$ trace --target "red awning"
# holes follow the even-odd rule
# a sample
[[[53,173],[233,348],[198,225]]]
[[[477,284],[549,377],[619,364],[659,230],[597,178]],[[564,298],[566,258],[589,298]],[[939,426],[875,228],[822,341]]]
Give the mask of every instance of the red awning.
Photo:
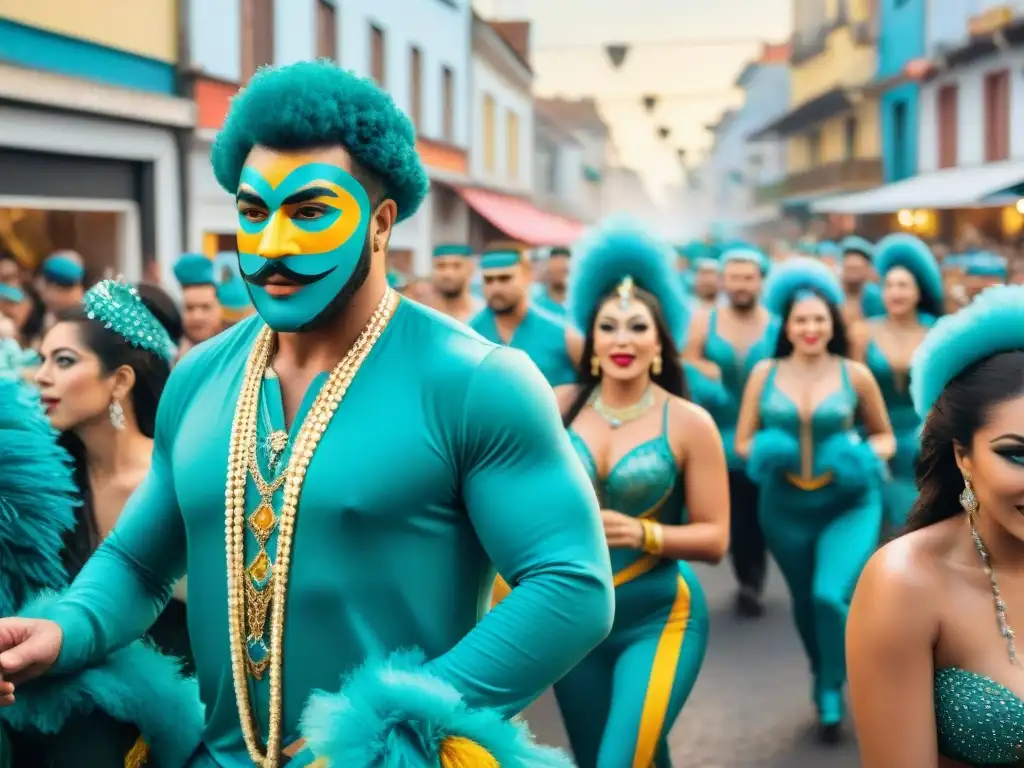
[[[582,235],[585,226],[578,222],[540,210],[526,200],[481,189],[455,186],[455,190],[464,201],[480,215],[512,239],[533,246],[570,246]]]

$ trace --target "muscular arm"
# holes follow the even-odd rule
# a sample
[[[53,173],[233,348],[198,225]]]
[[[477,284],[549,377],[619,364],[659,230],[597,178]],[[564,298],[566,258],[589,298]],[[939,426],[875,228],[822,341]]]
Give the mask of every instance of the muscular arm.
[[[610,565],[594,492],[562,428],[552,392],[542,377],[519,351],[503,348],[492,351],[474,375],[467,395],[459,443],[463,499],[477,535],[497,569],[514,588],[455,648],[430,663],[431,671],[453,684],[472,707],[494,707],[507,716],[517,713],[582,659],[610,631],[614,601]]]
[[[721,371],[716,364],[706,359],[704,351],[707,342],[710,320],[710,314],[708,310],[699,310],[693,317],[688,336],[687,342],[682,354],[682,360],[690,363],[706,376],[716,381],[721,379]]]
[[[711,418],[703,409],[685,402],[673,402],[670,430],[674,431],[673,442],[677,443],[680,457],[686,477],[699,480],[686,483],[686,507],[688,518],[687,524],[663,526],[664,555],[672,559],[718,563],[728,550],[729,534],[729,499],[728,472],[721,438]]]
[[[172,375],[159,405],[151,468],[146,478],[130,498],[113,531],[88,561],[65,595],[54,608],[51,616],[62,628],[64,641],[54,670],[71,671],[93,662],[141,637],[151,626],[170,598],[176,582],[186,571],[185,532],[172,478],[170,452],[181,402],[181,378],[186,375],[192,361],[182,362]]]
[[[863,571],[858,583],[848,618],[846,640],[850,694],[862,764],[871,768],[933,768],[939,763],[933,698],[934,674],[933,650],[938,634],[937,614],[932,590],[935,577],[907,554],[906,540],[898,539],[875,554]]]
[[[735,448],[737,455],[745,459],[749,458],[751,445],[759,426],[759,411],[761,395],[768,375],[775,363],[775,360],[765,360],[758,363],[753,369],[745,387],[743,395],[735,433]]]
[[[884,400],[879,387],[870,370],[860,363],[848,363],[851,379],[858,396],[860,410],[868,437],[868,441],[878,457],[885,461],[891,458],[896,451],[896,442]]]
[[[859,363],[865,363],[867,347],[870,339],[870,333],[866,322],[860,320],[851,324],[848,331],[849,349],[849,358]]]
[[[582,364],[582,360],[585,343],[583,336],[574,328],[567,325],[565,335],[566,351],[575,368],[579,369]]]

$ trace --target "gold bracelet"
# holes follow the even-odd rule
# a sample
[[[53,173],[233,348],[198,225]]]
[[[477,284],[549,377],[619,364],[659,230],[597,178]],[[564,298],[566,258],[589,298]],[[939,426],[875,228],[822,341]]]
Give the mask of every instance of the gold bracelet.
[[[643,540],[641,548],[644,552],[654,555],[660,555],[663,551],[663,529],[661,525],[646,519],[640,519],[643,530]]]

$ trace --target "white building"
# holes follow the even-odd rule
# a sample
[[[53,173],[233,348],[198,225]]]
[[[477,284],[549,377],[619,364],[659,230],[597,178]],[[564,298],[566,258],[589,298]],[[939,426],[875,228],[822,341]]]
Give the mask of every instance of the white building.
[[[419,136],[417,147],[435,184],[417,215],[395,228],[390,250],[396,267],[420,274],[427,273],[434,243],[468,238],[467,206],[445,185],[466,183],[469,176],[470,33],[472,17],[469,0],[404,0],[395,3],[376,0],[199,0],[190,0],[189,71],[196,73],[192,87],[199,110],[199,126],[189,168],[189,248],[210,253],[233,249],[237,220],[233,200],[214,181],[208,158],[210,142],[223,121],[230,98],[260,64],[283,64],[321,57],[333,58],[342,67],[378,81],[416,124]]]

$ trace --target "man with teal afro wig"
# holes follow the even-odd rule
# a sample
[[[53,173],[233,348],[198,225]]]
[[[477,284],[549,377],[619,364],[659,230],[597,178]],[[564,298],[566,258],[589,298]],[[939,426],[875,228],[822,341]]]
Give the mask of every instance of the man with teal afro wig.
[[[414,213],[428,187],[410,122],[378,87],[323,61],[261,70],[235,100],[212,152],[216,177],[237,199],[237,267],[256,312],[193,350],[176,365],[160,401],[150,474],[68,591],[37,620],[0,619],[0,669],[15,685],[49,667],[62,674],[81,670],[146,632],[187,570],[189,626],[206,721],[202,745],[188,768],[253,765],[269,768],[327,765],[346,768],[486,766],[552,768],[572,765],[561,753],[538,746],[510,719],[584,658],[611,630],[614,588],[597,499],[564,431],[550,387],[525,353],[486,340],[462,324],[400,295],[388,282],[387,249],[393,226]],[[512,587],[509,597],[487,613],[496,570]],[[0,681],[0,707],[14,702],[10,682]]]

